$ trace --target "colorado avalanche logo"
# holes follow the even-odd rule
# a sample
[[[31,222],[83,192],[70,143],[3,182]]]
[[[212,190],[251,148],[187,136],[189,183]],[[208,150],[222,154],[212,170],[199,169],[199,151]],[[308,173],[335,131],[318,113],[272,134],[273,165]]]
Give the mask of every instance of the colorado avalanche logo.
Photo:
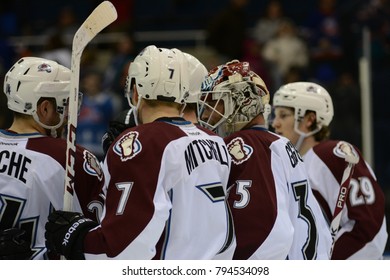
[[[131,159],[135,157],[138,153],[140,153],[142,149],[142,145],[138,139],[138,132],[136,131],[130,131],[121,137],[116,143],[113,149],[115,153],[119,155],[122,161],[126,161]]]
[[[308,86],[306,90],[308,91],[306,92],[318,93],[318,89],[317,88],[313,86],[309,86],[309,88]]]
[[[358,158],[358,154],[354,148],[351,144],[344,141],[339,141],[336,146],[333,150],[333,153],[338,157],[346,159],[348,156],[348,158],[352,157],[350,156],[351,154],[353,158]]]
[[[249,145],[245,144],[242,138],[235,138],[227,145],[230,155],[231,153],[232,160],[236,165],[240,164],[249,159],[250,157],[253,152],[253,148]]]
[[[39,65],[38,68],[38,72],[46,71],[47,73],[51,73],[52,71],[52,69],[50,65],[46,63],[43,63]]]
[[[97,176],[99,180],[102,180],[103,176],[103,172],[97,158],[90,152],[86,150],[84,150],[83,154],[84,162],[83,167],[85,171],[86,172],[91,175],[93,176]]]

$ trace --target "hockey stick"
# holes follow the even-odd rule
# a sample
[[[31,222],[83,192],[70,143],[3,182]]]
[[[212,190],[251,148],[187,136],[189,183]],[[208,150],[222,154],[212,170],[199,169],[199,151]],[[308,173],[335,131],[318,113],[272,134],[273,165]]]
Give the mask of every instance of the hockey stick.
[[[117,18],[117,12],[111,1],[105,1],[98,5],[82,24],[75,34],[72,45],[71,68],[70,94],[68,108],[69,110],[67,142],[66,161],[65,186],[63,210],[72,211],[74,186],[76,147],[76,134],[79,98],[79,87],[80,63],[82,54],[84,49],[91,40],[100,32]]]
[[[341,222],[342,211],[349,193],[350,183],[353,173],[355,164],[359,163],[359,157],[357,153],[352,146],[352,145],[346,142],[340,141],[337,145],[345,160],[347,164],[344,170],[338,195],[336,203],[332,221],[330,225],[332,240],[330,255],[332,255],[335,242],[335,238],[339,230],[340,220]]]

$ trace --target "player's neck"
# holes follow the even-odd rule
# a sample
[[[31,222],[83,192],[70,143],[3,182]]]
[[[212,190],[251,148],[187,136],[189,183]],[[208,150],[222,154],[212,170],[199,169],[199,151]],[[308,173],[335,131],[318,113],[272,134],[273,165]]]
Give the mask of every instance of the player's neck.
[[[261,114],[260,114],[257,116],[248,123],[244,128],[247,128],[255,126],[265,126],[265,120],[263,115]]]
[[[144,124],[152,122],[159,118],[164,117],[180,117],[180,112],[177,108],[161,105],[162,106],[154,107],[145,106],[142,108],[142,112],[140,112],[140,113],[142,117],[142,123]]]
[[[299,151],[301,155],[305,155],[307,151],[308,151],[313,147],[318,144],[314,137],[310,136],[305,138],[299,150]]]
[[[46,133],[45,129],[40,126],[34,121],[31,119],[24,119],[22,120],[18,119],[14,120],[14,121],[9,129],[10,130],[20,134],[33,133],[37,133],[46,134]]]
[[[184,110],[183,114],[183,118],[193,123],[198,123],[198,120],[195,112],[191,110]]]

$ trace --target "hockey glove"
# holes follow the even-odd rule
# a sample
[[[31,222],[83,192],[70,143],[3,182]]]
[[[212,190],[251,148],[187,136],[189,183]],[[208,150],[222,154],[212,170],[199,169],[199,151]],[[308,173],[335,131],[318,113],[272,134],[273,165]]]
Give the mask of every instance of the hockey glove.
[[[104,153],[105,154],[106,154],[111,144],[114,142],[115,138],[119,136],[122,132],[128,128],[134,127],[136,125],[135,123],[134,116],[132,112],[132,109],[128,110],[126,110],[120,113],[115,119],[115,120],[109,122],[109,128],[107,132],[103,135],[102,140],[102,146]]]
[[[97,226],[97,223],[85,217],[80,213],[61,211],[53,211],[48,217],[48,221],[45,226],[46,232],[45,231],[46,245],[48,251],[62,255],[67,259],[80,260],[85,259],[83,251],[84,251],[83,245],[85,236],[89,230]]]
[[[15,228],[12,228],[0,231],[0,260],[29,260],[33,253],[28,242],[21,238],[25,231],[21,229]]]

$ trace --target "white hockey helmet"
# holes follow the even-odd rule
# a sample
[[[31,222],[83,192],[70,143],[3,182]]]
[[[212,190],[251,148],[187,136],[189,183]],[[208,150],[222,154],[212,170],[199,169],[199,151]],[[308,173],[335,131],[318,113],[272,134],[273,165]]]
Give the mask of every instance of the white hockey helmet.
[[[52,98],[56,100],[58,113],[63,113],[69,96],[70,84],[70,70],[54,61],[36,57],[24,57],[15,63],[5,75],[4,84],[4,91],[8,100],[8,108],[13,111],[29,115],[33,115],[36,110],[38,101],[41,97]]]
[[[199,92],[200,94],[202,83],[206,77],[208,73],[207,69],[206,68],[197,58],[190,54],[183,52],[183,54],[187,62],[188,71],[189,77],[189,92],[184,97],[186,103],[197,103]]]
[[[6,74],[4,81],[4,91],[8,100],[8,108],[13,111],[28,115],[32,115],[35,120],[44,128],[52,130],[52,136],[56,135],[54,131],[63,124],[66,112],[70,88],[70,70],[54,61],[37,57],[24,57],[17,61]],[[40,98],[53,98],[56,102],[56,109],[60,116],[60,120],[58,124],[51,126],[41,123],[37,114],[37,104]]]
[[[210,71],[203,83],[201,89],[202,93],[198,103],[198,120],[200,124],[212,130],[217,130],[219,135],[224,136],[231,134],[233,132],[240,130],[253,119],[264,111],[265,106],[269,103],[269,92],[264,82],[261,77],[251,70],[248,62],[242,62],[234,60],[219,66]],[[216,123],[212,123],[211,114],[216,114],[221,117]],[[223,110],[222,112],[217,109],[219,103],[223,103]],[[206,111],[212,112],[208,118],[202,114]]]
[[[305,115],[307,110],[316,112],[317,132],[324,126],[329,126],[332,120],[334,113],[333,105],[331,97],[326,89],[316,83],[310,82],[294,82],[282,86],[277,90],[273,97],[273,106],[275,107],[280,106],[294,108],[295,112],[295,127],[297,128],[298,124]]]
[[[132,89],[135,83],[139,96],[145,99],[172,102],[183,104],[184,102],[181,86],[182,65],[181,64],[182,60],[180,51],[176,51],[164,48],[158,48],[154,45],[150,45],[142,50],[132,63],[130,63],[125,92],[131,106],[135,106],[131,103]]]

